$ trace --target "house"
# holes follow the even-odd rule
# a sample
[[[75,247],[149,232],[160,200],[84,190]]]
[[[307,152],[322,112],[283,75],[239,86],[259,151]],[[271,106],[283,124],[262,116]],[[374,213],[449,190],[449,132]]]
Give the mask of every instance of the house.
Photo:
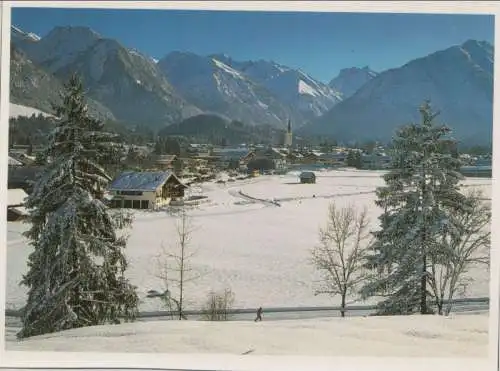
[[[234,168],[235,167],[239,167],[241,164],[241,159],[245,157],[248,153],[248,149],[245,147],[229,147],[231,148],[214,149],[213,154],[218,157],[216,164],[217,167],[224,169],[230,167]]]
[[[27,217],[28,213],[24,206],[25,198],[29,195],[22,189],[8,189],[7,217],[7,221],[18,221],[23,219]]]
[[[301,173],[299,177],[300,179],[300,183],[305,184],[312,184],[316,183],[316,176],[314,172],[309,171],[305,171]]]
[[[160,169],[165,171],[169,170],[173,171],[177,173],[181,171],[182,167],[182,161],[175,155],[158,155],[155,161],[155,165]]]
[[[286,170],[288,162],[287,161],[287,153],[283,153],[278,150],[279,149],[273,148],[269,148],[264,152],[264,156],[272,160],[276,171],[282,171]]]
[[[313,164],[318,163],[319,158],[320,154],[313,152],[306,152],[308,153],[303,153],[303,158],[302,156],[301,163],[304,164]]]
[[[329,165],[336,166],[344,165],[346,162],[346,154],[342,152],[336,153],[338,152],[334,152],[332,153],[322,153],[319,157],[319,162],[325,165]]]
[[[248,165],[248,163],[254,159],[255,159],[256,155],[255,151],[254,150],[250,150],[250,151],[241,157],[239,162],[240,164],[240,169],[246,169]]]
[[[111,207],[118,208],[153,209],[166,205],[172,200],[183,198],[186,187],[172,171],[156,172],[135,172],[129,171],[121,174],[116,178],[112,182],[108,188],[109,192]]]

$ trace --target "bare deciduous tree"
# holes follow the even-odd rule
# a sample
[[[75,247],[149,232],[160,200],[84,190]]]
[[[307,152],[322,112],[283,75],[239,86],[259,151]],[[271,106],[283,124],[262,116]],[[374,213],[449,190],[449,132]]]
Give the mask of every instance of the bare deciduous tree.
[[[227,288],[222,292],[213,292],[213,291],[208,294],[207,300],[205,304],[205,308],[203,308],[204,314],[203,316],[205,320],[212,321],[225,321],[229,319],[229,311],[232,307],[235,299],[234,294],[231,290]]]
[[[466,197],[466,212],[455,215],[451,215],[450,219],[443,228],[442,236],[430,256],[431,260],[428,281],[439,315],[448,315],[452,307],[452,300],[460,289],[465,290],[469,281],[464,277],[470,267],[477,265],[484,265],[489,267],[489,255],[491,228],[490,229],[491,215],[490,206],[484,203],[482,192],[476,190],[468,193]]]
[[[153,290],[148,293],[148,297],[160,297],[172,314],[174,307],[178,315],[178,320],[187,319],[184,314],[185,292],[186,284],[200,278],[200,274],[194,273],[190,263],[191,259],[195,256],[195,252],[191,250],[191,237],[195,230],[192,224],[191,220],[184,207],[181,207],[179,211],[176,228],[177,242],[176,247],[176,251],[172,253],[172,249],[166,249],[162,243],[162,251],[157,257],[157,262],[159,269],[157,277],[161,279],[165,289],[164,293],[159,293]],[[171,285],[177,286],[177,295],[172,294]]]
[[[312,250],[312,261],[317,270],[321,272],[322,278],[319,289],[314,294],[341,295],[341,316],[345,317],[346,298],[358,285],[364,278],[364,263],[369,243],[370,234],[368,230],[367,209],[359,212],[351,205],[341,208],[332,203],[329,207],[328,221],[325,227],[319,230],[320,244]]]

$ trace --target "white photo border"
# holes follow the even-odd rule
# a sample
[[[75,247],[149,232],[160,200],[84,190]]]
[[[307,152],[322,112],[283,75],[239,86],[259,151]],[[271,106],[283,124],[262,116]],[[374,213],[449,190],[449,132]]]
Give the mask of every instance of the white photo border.
[[[67,352],[21,352],[5,351],[6,240],[6,213],[0,213],[0,367],[11,368],[69,368],[128,369],[132,368],[155,369],[220,370],[339,370],[378,370],[389,371],[433,369],[438,370],[498,370],[500,269],[500,258],[499,253],[500,231],[492,227],[490,295],[489,359],[423,358],[335,357],[242,356],[211,354],[151,354]],[[500,11],[500,4],[494,1],[295,1],[123,1],[2,1],[1,6],[1,56],[0,133],[0,184],[0,204],[7,204],[7,168],[9,101],[10,33],[11,7],[87,8],[102,9],[110,8],[133,9],[233,10],[333,12],[410,13],[486,14],[497,15]],[[497,180],[500,173],[500,148],[493,144],[492,206],[493,210],[492,225],[500,226],[500,184]],[[500,143],[500,126],[497,107],[499,103],[498,94],[494,94],[493,143]],[[495,62],[494,76],[500,76],[500,66]],[[494,80],[494,92],[500,91],[499,79]],[[495,40],[499,39],[499,32],[495,21]],[[495,47],[495,61],[499,57]]]

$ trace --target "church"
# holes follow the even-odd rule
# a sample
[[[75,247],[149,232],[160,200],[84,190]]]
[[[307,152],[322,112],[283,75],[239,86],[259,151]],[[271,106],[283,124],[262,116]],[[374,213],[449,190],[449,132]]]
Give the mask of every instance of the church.
[[[287,126],[287,130],[285,134],[284,141],[284,146],[289,148],[292,147],[293,136],[291,126],[291,122],[289,118]]]

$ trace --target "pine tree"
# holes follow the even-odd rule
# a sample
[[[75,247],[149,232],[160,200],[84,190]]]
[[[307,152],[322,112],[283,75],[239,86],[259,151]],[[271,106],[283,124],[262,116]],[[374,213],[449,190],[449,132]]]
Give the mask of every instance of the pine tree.
[[[459,183],[463,176],[459,173],[460,161],[453,153],[454,141],[449,138],[451,131],[447,126],[436,125],[434,121],[438,113],[433,113],[429,102],[425,102],[420,109],[422,120],[421,124],[411,124],[402,128],[397,132],[392,144],[393,157],[391,169],[384,177],[386,185],[377,189],[377,199],[376,204],[384,210],[380,218],[380,230],[374,233],[376,240],[372,247],[373,251],[367,266],[376,272],[369,283],[362,288],[361,293],[364,298],[378,295],[387,297],[379,305],[381,313],[400,314],[410,313],[418,310],[423,314],[429,313],[428,299],[430,294],[427,287],[429,262],[433,249],[439,249],[437,242],[447,220],[462,207],[464,198],[459,189]]]
[[[102,122],[89,118],[82,84],[78,77],[73,76],[66,85],[62,97],[63,104],[56,108],[57,121],[42,157],[49,159],[43,172],[37,180],[32,193],[27,199],[26,206],[30,212],[31,228],[25,233],[33,249],[28,259],[28,271],[24,276],[21,283],[29,288],[27,303],[23,309],[22,328],[17,337],[22,338],[74,328],[118,322],[120,317],[130,320],[136,316],[138,299],[135,289],[124,276],[128,264],[122,250],[126,247],[126,237],[120,235],[120,231],[132,222],[126,215],[108,209],[102,201],[103,191],[110,179],[101,165],[110,151],[113,136],[104,132]]]
[[[347,166],[356,168],[357,169],[361,169],[362,167],[362,159],[361,154],[359,150],[352,150],[352,149],[348,151],[346,158],[346,162]]]

